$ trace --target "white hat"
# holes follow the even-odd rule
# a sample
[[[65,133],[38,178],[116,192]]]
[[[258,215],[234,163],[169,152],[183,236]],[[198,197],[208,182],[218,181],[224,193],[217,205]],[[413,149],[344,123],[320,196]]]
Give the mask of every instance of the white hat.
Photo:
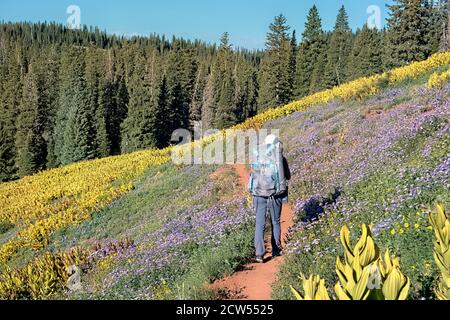
[[[265,139],[265,145],[270,145],[277,144],[279,142],[279,138],[275,135],[271,134],[272,135],[268,135]]]

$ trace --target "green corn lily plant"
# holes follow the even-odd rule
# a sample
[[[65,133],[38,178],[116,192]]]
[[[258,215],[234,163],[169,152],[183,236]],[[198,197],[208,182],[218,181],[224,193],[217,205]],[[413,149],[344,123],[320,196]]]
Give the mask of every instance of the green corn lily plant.
[[[450,300],[450,220],[442,205],[438,204],[435,211],[429,214],[429,221],[434,231],[435,236],[433,253],[436,264],[441,274],[440,281],[436,290],[436,294],[439,300]]]
[[[334,288],[335,294],[339,300],[405,300],[408,295],[410,287],[410,280],[400,270],[400,266],[398,258],[390,256],[389,251],[386,251],[383,259],[380,255],[380,251],[373,238],[370,226],[362,225],[362,234],[354,248],[350,242],[350,231],[348,227],[344,226],[341,231],[341,241],[344,248],[344,262],[338,257],[336,261],[336,271],[339,281]],[[298,293],[295,289],[291,287],[292,292],[298,300],[326,300],[324,299],[318,299],[317,296],[321,298],[328,297],[324,282],[317,276],[305,279],[302,275],[305,297]]]
[[[378,262],[378,270],[380,271],[381,281],[383,282],[382,289],[382,293],[385,300],[406,300],[408,295],[411,283],[409,278],[402,274],[400,270],[400,263],[398,258],[394,256],[391,257],[388,250],[387,250],[384,256],[384,259],[380,258]]]
[[[324,301],[326,300],[330,300],[325,284],[325,280],[322,279],[318,276],[311,276],[308,280],[302,273],[301,278],[303,289],[305,293],[302,297],[300,292],[295,289],[291,286],[291,290],[297,300],[320,300]]]
[[[363,224],[361,237],[353,249],[350,240],[350,229],[345,225],[341,230],[340,240],[344,248],[344,263],[337,257],[336,266],[336,272],[340,281],[334,287],[337,296],[339,300],[366,300],[371,296],[372,290],[370,289],[369,280],[375,272],[373,264],[379,259],[379,249],[373,240],[370,228]]]
[[[340,280],[335,286],[335,290],[337,297],[341,300],[405,300],[408,295],[410,287],[410,280],[400,270],[400,266],[398,258],[390,256],[389,251],[385,252],[384,259],[380,256],[380,251],[373,238],[370,226],[362,225],[362,234],[359,240],[353,249],[350,243],[350,232],[347,226],[344,226],[341,231],[341,241],[345,251],[345,264],[338,257],[336,265],[336,271]]]

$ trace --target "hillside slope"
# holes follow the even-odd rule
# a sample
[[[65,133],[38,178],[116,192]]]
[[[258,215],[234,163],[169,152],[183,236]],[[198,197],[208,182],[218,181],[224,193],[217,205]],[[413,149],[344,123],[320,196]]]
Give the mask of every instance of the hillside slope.
[[[203,285],[233,272],[253,256],[253,216],[248,200],[232,170],[215,166],[176,166],[170,163],[170,148],[81,163],[41,173],[15,182],[0,184],[0,259],[1,263],[0,296],[4,298],[40,298],[51,297],[74,298],[151,299],[210,298],[215,296]],[[274,298],[290,298],[289,285],[296,283],[300,273],[320,273],[330,284],[335,282],[330,271],[339,252],[336,232],[345,223],[355,226],[361,223],[374,223],[380,243],[393,248],[408,268],[422,271],[413,274],[414,297],[431,296],[429,292],[434,280],[429,247],[431,235],[421,214],[437,199],[449,205],[449,90],[448,79],[439,75],[449,68],[450,54],[446,53],[386,74],[363,79],[310,96],[281,108],[271,110],[248,121],[236,128],[270,127],[282,129],[282,138],[294,174],[291,186],[291,200],[300,221],[292,233],[285,264],[282,268]],[[81,265],[83,290],[69,293],[65,289],[68,277],[65,267],[75,264]],[[428,87],[427,82],[434,73],[438,79],[434,89]],[[26,264],[36,271],[32,275],[26,274]],[[198,142],[198,146],[206,144],[218,136]],[[69,252],[69,256],[58,256],[59,252]],[[76,254],[69,250],[79,246]]]
[[[269,123],[267,127],[281,129],[287,157],[290,162],[293,175],[291,186],[291,200],[300,221],[292,231],[288,259],[280,272],[275,298],[292,299],[289,285],[300,286],[297,279],[300,274],[319,274],[325,279],[328,286],[332,287],[337,281],[334,270],[337,256],[342,255],[339,232],[344,224],[349,225],[354,234],[359,234],[360,224],[372,224],[377,244],[400,257],[403,271],[412,279],[411,299],[434,298],[432,290],[437,277],[432,255],[432,231],[428,230],[427,214],[437,200],[448,206],[450,202],[450,83],[437,90],[431,90],[423,83],[427,80],[423,77],[408,83],[399,84],[374,97],[363,100],[344,103],[337,101]]]

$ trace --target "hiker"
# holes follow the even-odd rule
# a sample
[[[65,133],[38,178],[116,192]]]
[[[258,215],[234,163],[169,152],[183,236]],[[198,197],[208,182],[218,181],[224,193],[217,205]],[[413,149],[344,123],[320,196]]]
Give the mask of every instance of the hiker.
[[[267,209],[269,209],[271,221],[272,233],[271,239],[272,249],[272,259],[282,255],[281,229],[281,217],[282,205],[288,201],[288,186],[287,181],[291,179],[291,173],[286,159],[283,155],[283,147],[278,137],[274,135],[270,135],[265,138],[264,144],[255,151],[255,160],[251,167],[252,169],[249,181],[248,190],[253,195],[253,205],[256,215],[255,247],[256,251],[256,262],[263,263],[266,252],[265,248],[264,239]]]

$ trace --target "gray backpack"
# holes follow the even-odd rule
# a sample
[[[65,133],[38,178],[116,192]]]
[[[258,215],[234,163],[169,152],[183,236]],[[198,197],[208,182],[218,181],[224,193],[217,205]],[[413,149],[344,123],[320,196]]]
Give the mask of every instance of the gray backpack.
[[[287,188],[286,178],[284,172],[282,149],[281,144],[280,144],[272,148],[270,148],[265,152],[255,152],[256,158],[256,162],[252,164],[252,172],[249,183],[248,190],[252,195],[260,197],[270,197],[280,195],[286,192]]]

